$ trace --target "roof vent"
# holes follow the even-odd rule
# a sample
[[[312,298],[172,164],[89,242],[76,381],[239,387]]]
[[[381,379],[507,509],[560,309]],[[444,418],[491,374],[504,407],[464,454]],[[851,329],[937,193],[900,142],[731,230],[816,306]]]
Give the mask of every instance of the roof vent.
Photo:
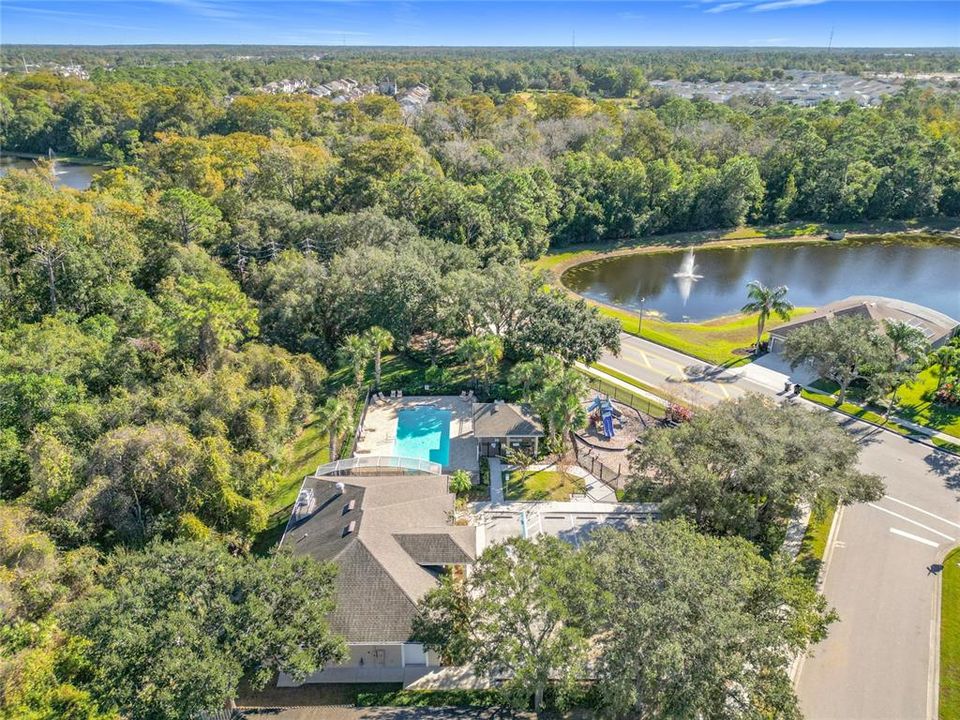
[[[356,529],[356,521],[352,521],[343,529],[343,535],[344,537],[353,533]]]
[[[343,482],[337,482],[335,486],[336,488],[337,495],[342,495],[345,489],[345,486]]]
[[[343,514],[346,514],[355,509],[356,505],[356,499],[351,499],[348,503],[344,505]]]

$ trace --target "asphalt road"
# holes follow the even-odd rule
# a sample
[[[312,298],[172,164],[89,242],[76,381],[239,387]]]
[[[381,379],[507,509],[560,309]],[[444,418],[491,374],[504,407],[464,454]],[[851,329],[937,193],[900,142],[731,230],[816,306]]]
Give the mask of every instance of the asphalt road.
[[[937,601],[939,594],[939,563],[948,549],[960,543],[960,458],[865,423],[839,416],[842,427],[856,436],[862,447],[861,468],[883,476],[887,494],[880,502],[846,507],[839,514],[832,544],[827,548],[827,570],[822,591],[841,616],[826,641],[801,663],[796,686],[807,720],[934,720],[936,691]],[[695,403],[707,405],[748,392],[761,392],[776,397],[783,387],[783,379],[770,371],[745,369],[723,370],[649,342],[623,335],[621,357],[605,356],[601,363]]]

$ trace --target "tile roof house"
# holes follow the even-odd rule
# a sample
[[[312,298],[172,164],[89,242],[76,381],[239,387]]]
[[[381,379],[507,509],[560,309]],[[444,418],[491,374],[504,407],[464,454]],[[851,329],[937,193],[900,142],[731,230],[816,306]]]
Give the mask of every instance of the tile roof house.
[[[476,557],[476,527],[451,525],[455,497],[449,492],[447,476],[427,474],[378,474],[306,478],[281,544],[297,555],[308,554],[320,561],[334,562],[338,569],[336,580],[336,607],[330,618],[332,630],[345,638],[351,657],[342,665],[327,667],[310,678],[306,682],[405,682],[413,673],[439,665],[439,660],[409,638],[418,600],[437,584],[437,577],[444,567],[471,564]],[[281,676],[280,685],[293,683]]]
[[[538,452],[540,439],[544,437],[544,428],[539,418],[528,405],[507,403],[500,401],[490,403],[473,403],[473,431],[478,443],[478,452],[481,457],[492,457],[502,455],[512,449],[519,449],[534,455]]]
[[[956,332],[960,322],[942,313],[918,304],[891,298],[876,296],[853,296],[826,305],[811,313],[770,330],[769,351],[778,353],[782,351],[787,337],[798,328],[838,317],[860,316],[873,321],[878,324],[884,321],[901,321],[919,329],[924,335],[931,346],[935,348],[947,342]]]

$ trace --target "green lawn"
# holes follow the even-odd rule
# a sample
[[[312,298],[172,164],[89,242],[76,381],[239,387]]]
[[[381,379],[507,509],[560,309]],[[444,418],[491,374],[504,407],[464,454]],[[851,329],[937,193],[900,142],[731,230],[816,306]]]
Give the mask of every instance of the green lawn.
[[[438,363],[440,374],[431,375],[429,362],[424,354],[415,352],[384,355],[381,373],[381,391],[401,390],[408,395],[434,394],[439,395],[455,395],[465,389],[474,388],[479,397],[509,399],[513,397],[506,383],[507,374],[512,366],[509,362],[502,363],[497,377],[493,378],[489,387],[477,388],[468,368],[451,353],[441,356]],[[328,381],[329,390],[334,391],[345,384],[353,384],[352,371],[344,367],[332,372]],[[365,377],[365,383],[372,384],[375,379],[372,362]]]
[[[267,527],[254,541],[252,551],[257,554],[264,554],[274,547],[279,540],[286,526],[293,505],[305,476],[314,472],[318,466],[329,461],[329,442],[326,435],[310,416],[299,436],[289,445],[287,457],[282,470],[283,477],[275,491],[267,500],[270,516]]]
[[[936,370],[931,367],[921,373],[915,383],[901,388],[897,405],[893,414],[923,426],[952,435],[960,439],[960,411],[939,405],[933,405],[930,400],[936,387]],[[884,425],[882,414],[866,409],[862,391],[854,387],[847,391],[847,401],[840,409],[848,413]],[[835,383],[821,379],[812,383],[812,387],[835,396],[839,388]],[[804,397],[820,404],[836,407],[834,400],[822,395],[804,393]],[[910,430],[890,422],[885,425],[903,434],[909,434]]]
[[[960,408],[951,408],[941,405],[936,405],[931,402],[937,385],[937,368],[931,367],[922,372],[913,384],[903,387],[899,394],[898,405],[895,412],[900,416],[922,425],[947,433],[960,439]]]
[[[836,511],[836,502],[829,502],[822,513],[812,513],[796,559],[811,582],[816,582],[826,549],[826,545]]]
[[[960,454],[960,444],[952,443],[942,440],[939,438],[933,437],[935,438],[931,438],[931,442],[938,447],[951,452],[958,454]]]
[[[739,315],[717,318],[700,323],[671,322],[644,316],[641,334],[638,314],[606,306],[600,306],[601,313],[619,319],[625,332],[717,365],[732,367],[750,362],[751,357],[742,353],[753,345],[756,337],[757,314]],[[764,339],[768,338],[768,331],[786,322],[777,318],[770,318],[766,325]],[[803,307],[793,311],[792,318],[796,318],[815,309]]]
[[[568,500],[571,494],[581,493],[585,492],[584,479],[556,471],[546,470],[525,474],[519,471],[510,471],[506,482],[505,493],[507,499],[529,501],[552,500],[563,501]]]
[[[810,392],[804,389],[800,392],[803,398],[821,405],[838,410],[853,416],[876,424],[903,435],[910,435],[912,431],[892,421],[885,421],[883,416],[860,405],[847,402],[839,404],[836,397],[819,393]]]
[[[942,581],[940,641],[940,685],[939,714],[940,720],[960,720],[960,547],[947,555],[944,561]]]

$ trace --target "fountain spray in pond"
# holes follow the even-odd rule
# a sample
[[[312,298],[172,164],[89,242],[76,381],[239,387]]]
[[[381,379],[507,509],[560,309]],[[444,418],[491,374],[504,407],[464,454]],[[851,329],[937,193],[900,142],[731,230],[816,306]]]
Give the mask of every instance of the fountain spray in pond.
[[[681,263],[680,270],[673,275],[677,281],[679,294],[685,306],[692,289],[693,283],[702,278],[703,276],[695,273],[696,268],[695,263],[695,256],[692,249],[686,252]]]

